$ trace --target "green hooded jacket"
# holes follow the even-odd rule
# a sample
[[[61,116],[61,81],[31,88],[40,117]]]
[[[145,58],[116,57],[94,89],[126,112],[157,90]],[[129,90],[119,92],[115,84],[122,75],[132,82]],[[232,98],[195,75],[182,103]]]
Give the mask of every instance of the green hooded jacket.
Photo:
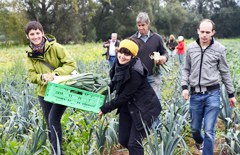
[[[46,40],[44,48],[44,55],[38,53],[40,52],[35,52],[30,48],[28,49],[27,54],[28,55],[27,60],[28,80],[32,83],[38,84],[37,85],[37,91],[38,95],[43,97],[45,93],[47,85],[43,85],[41,78],[41,75],[47,73],[52,73],[56,75],[69,75],[72,71],[76,69],[76,64],[73,60],[70,55],[62,45],[56,42],[56,39],[52,36],[50,35],[46,36],[48,35],[44,36],[45,40]],[[55,68],[54,72],[53,70],[52,70],[41,62],[40,60],[43,60]]]

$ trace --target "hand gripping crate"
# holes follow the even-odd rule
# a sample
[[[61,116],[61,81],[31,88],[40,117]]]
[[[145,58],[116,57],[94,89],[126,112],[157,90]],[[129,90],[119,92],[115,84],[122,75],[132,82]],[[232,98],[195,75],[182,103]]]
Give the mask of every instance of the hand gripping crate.
[[[101,110],[99,108],[101,107],[105,100],[105,96],[103,95],[76,88],[61,84],[54,83],[52,82],[48,82],[47,88],[45,93],[44,100],[52,103],[59,104],[75,108],[79,109],[93,112],[97,113]]]

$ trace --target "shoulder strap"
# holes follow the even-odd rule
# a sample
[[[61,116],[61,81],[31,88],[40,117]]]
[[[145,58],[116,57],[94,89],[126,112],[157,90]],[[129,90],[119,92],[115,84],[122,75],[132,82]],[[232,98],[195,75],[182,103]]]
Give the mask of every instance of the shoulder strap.
[[[55,68],[45,61],[44,60],[40,60],[41,62],[52,70],[55,70]]]

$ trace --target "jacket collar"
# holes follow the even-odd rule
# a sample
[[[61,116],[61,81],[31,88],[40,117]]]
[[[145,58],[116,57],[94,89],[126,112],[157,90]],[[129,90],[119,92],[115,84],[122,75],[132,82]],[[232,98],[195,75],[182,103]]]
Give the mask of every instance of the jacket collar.
[[[211,41],[208,47],[212,45],[213,43],[214,45],[214,37],[212,37]],[[199,46],[201,47],[200,43],[200,39],[198,38],[196,41]]]
[[[149,30],[146,36],[142,36],[139,31],[138,33],[137,31],[137,38],[145,37],[149,38],[150,37],[152,32],[150,31],[152,30]]]
[[[138,38],[142,37],[141,36],[141,35],[138,30],[133,36],[137,37]],[[151,30],[149,30],[148,33],[148,35],[146,36],[150,37],[155,33]]]

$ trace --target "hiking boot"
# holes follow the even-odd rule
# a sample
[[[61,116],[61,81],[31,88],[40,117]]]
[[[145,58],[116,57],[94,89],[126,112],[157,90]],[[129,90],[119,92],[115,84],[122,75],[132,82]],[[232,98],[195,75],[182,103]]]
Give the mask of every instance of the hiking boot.
[[[203,149],[203,143],[201,144],[195,143],[197,144],[195,144],[199,152],[202,153]]]

